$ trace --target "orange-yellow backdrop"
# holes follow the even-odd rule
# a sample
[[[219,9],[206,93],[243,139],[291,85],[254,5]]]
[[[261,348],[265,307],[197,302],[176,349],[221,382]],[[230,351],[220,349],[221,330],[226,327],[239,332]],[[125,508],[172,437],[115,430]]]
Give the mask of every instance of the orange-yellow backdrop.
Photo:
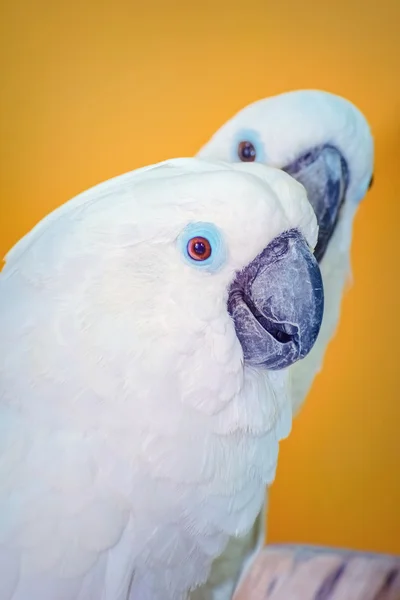
[[[400,129],[399,36],[400,4],[394,0],[367,3],[360,0],[338,0],[333,3],[265,0],[200,2],[69,0],[1,0],[1,162],[0,255],[48,212],[85,188],[125,171],[173,156],[192,155],[225,120],[250,101],[294,88],[319,87],[348,97],[366,113],[376,137],[376,183],[357,216],[353,249],[354,285],[344,300],[340,329],[328,352],[323,373],[318,379],[289,439],[282,444],[277,480],[273,487],[268,528],[270,541],[302,541],[400,553],[400,479],[399,310]]]

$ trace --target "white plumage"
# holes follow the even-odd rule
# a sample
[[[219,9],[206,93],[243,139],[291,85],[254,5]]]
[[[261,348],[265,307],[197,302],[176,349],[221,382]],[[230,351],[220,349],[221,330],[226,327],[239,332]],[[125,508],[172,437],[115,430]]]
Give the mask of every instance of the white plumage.
[[[334,335],[339,321],[341,301],[350,275],[350,254],[353,220],[360,202],[367,192],[373,172],[374,154],[373,140],[368,123],[362,113],[350,102],[338,96],[323,91],[303,90],[283,94],[261,100],[249,105],[240,111],[217,131],[198,153],[198,157],[238,162],[238,144],[243,140],[251,140],[255,150],[257,161],[282,169],[312,149],[330,144],[340,151],[348,166],[349,178],[344,200],[335,229],[320,264],[324,284],[325,300],[324,316],[319,336],[312,350],[305,359],[294,364],[290,369],[293,413],[297,414],[309,391],[314,379],[321,369],[328,344]],[[236,578],[245,558],[245,569],[263,542],[265,520],[260,518],[252,532],[241,541],[232,540],[227,551],[215,565],[208,589],[204,588],[204,594],[212,594],[214,600],[230,598]],[[318,186],[318,179],[313,183]]]
[[[274,479],[279,440],[290,432],[291,405],[287,389],[287,371],[269,373],[243,366],[242,350],[226,307],[229,282],[278,234],[293,227],[299,228],[311,247],[316,246],[317,224],[303,187],[282,172],[259,165],[227,165],[192,159],[176,159],[117,177],[84,192],[46,217],[9,252],[0,280],[0,600],[184,600],[189,589],[206,580],[212,563],[231,537],[248,533],[263,503],[265,486]],[[194,269],[183,260],[176,242],[181,230],[191,221],[211,222],[222,231],[228,257],[221,269],[213,273]]]

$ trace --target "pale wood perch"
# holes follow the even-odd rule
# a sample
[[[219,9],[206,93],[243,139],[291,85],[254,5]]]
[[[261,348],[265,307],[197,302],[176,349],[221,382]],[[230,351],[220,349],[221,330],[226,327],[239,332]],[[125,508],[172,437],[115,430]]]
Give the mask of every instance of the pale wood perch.
[[[266,546],[237,590],[233,600],[400,600],[400,556],[393,556],[310,546],[282,545]]]

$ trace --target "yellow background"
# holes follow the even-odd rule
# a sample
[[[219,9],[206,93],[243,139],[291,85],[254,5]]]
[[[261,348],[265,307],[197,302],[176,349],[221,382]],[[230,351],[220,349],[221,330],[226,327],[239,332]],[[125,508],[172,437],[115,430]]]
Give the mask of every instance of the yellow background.
[[[373,127],[376,140],[375,186],[358,213],[354,233],[353,262],[355,283],[345,299],[339,333],[329,349],[323,374],[319,377],[289,439],[282,444],[277,480],[273,487],[269,519],[270,541],[302,541],[400,553],[400,436],[399,353],[400,135],[400,5],[397,0],[325,2],[280,0],[178,2],[163,0],[146,2],[3,0],[0,14],[1,74],[0,136],[1,158],[0,255],[49,211],[89,186],[125,171],[173,156],[192,155],[227,118],[251,101],[294,88],[321,88],[346,96],[363,110]]]

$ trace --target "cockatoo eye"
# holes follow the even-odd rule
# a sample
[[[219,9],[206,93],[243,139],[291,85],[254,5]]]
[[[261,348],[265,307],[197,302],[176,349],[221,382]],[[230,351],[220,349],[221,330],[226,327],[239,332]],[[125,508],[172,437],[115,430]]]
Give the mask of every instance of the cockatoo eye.
[[[232,162],[237,162],[238,158],[242,162],[253,162],[255,161],[263,163],[268,163],[268,158],[265,151],[264,143],[259,131],[255,129],[241,129],[236,131],[232,139],[232,143],[230,153]]]
[[[257,156],[256,150],[253,144],[249,141],[241,141],[238,145],[238,156],[241,161],[246,162],[252,162],[256,160],[256,154]]]
[[[197,236],[188,241],[187,250],[189,257],[196,261],[202,261],[206,260],[211,256],[212,252],[212,248],[210,243],[205,237]]]
[[[369,183],[368,189],[370,190],[372,188],[374,181],[374,175],[372,175]]]
[[[178,245],[185,260],[192,266],[213,272],[219,269],[224,263],[226,259],[226,249],[222,234],[216,226],[211,223],[198,222],[188,224],[178,237]]]

